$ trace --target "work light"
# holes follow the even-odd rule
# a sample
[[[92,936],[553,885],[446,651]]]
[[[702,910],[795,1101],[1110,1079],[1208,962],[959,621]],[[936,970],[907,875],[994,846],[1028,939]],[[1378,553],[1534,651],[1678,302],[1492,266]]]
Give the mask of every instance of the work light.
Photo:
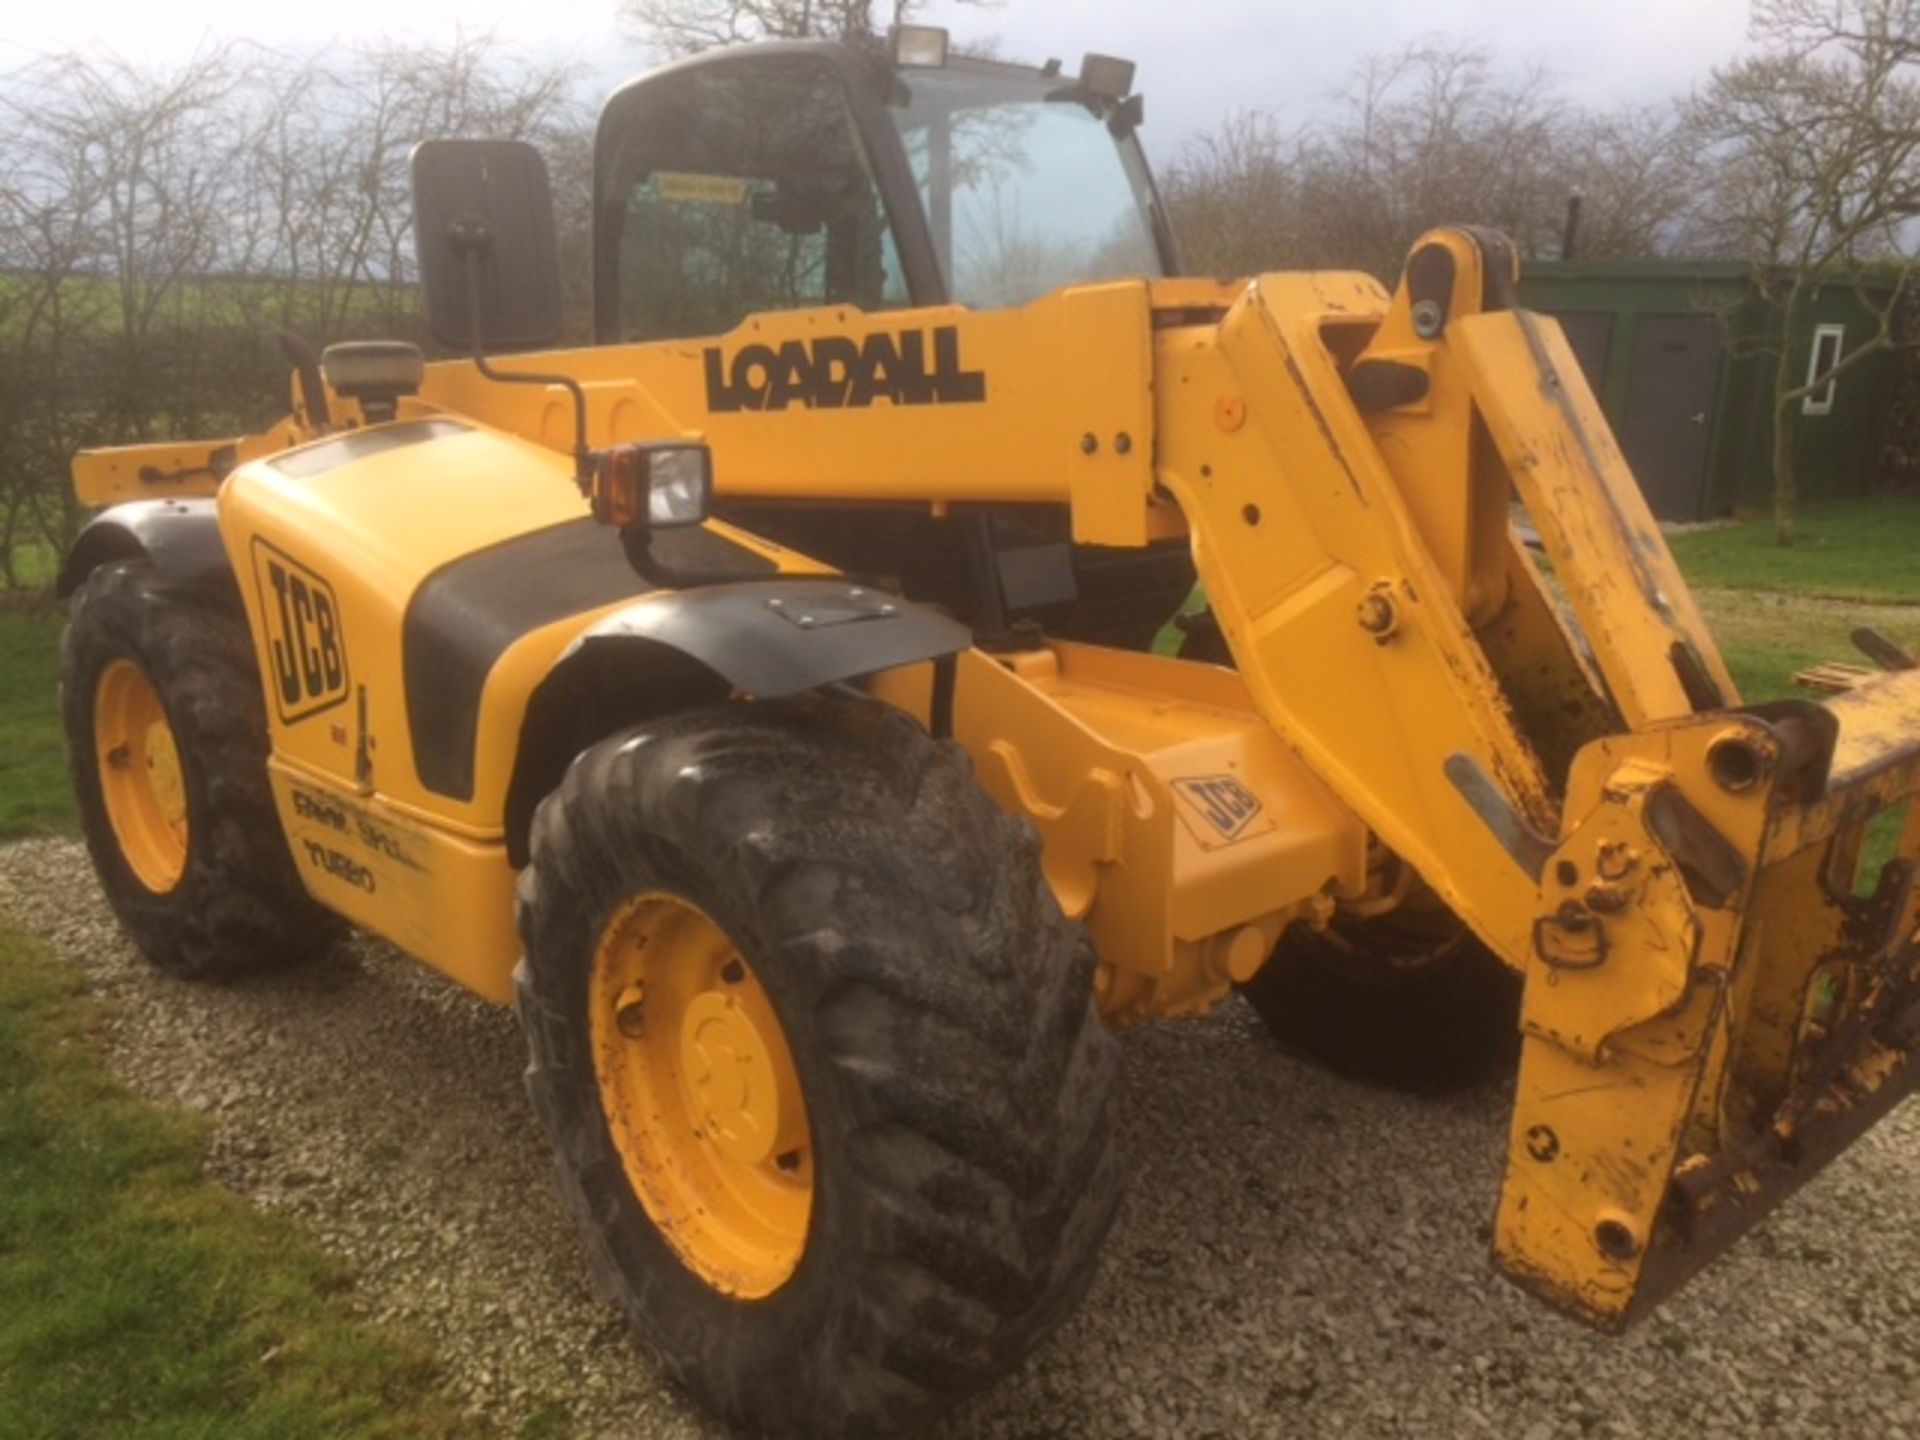
[[[1135,62],[1117,57],[1088,53],[1083,57],[1079,80],[1084,89],[1113,100],[1124,99],[1132,90],[1136,69]]]
[[[593,487],[592,502],[595,518],[620,530],[680,528],[699,524],[707,518],[712,486],[711,454],[707,445],[666,443],[619,445],[601,455]]]
[[[947,61],[950,33],[943,27],[911,25],[893,26],[890,35],[894,64],[900,68],[943,68]]]

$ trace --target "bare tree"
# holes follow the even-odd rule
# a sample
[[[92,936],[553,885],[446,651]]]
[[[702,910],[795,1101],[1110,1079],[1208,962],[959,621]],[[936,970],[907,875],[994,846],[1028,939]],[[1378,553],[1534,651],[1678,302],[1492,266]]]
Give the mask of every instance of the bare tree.
[[[565,254],[579,256],[587,223],[586,121],[565,70],[516,58],[487,37],[463,36],[442,47],[337,47],[317,56],[284,56],[252,46],[213,47],[179,65],[154,67],[95,52],[48,56],[0,74],[0,584],[22,583],[26,549],[60,550],[83,517],[64,478],[75,449],[166,434],[216,435],[254,426],[285,410],[287,379],[271,334],[291,328],[317,343],[353,335],[420,336],[405,165],[414,142],[435,135],[525,136],[564,156],[558,188],[568,222]],[[574,265],[575,297],[585,296],[584,266]]]
[[[1240,274],[1281,265],[1354,266],[1391,279],[1417,235],[1436,224],[1469,220],[1507,230],[1526,255],[1559,256],[1567,198],[1577,191],[1586,197],[1588,250],[1603,254],[1655,254],[1676,234],[1692,197],[1691,156],[1670,114],[1650,109],[1597,115],[1570,105],[1543,71],[1500,74],[1485,49],[1441,35],[1365,61],[1313,124],[1289,131],[1268,113],[1240,113],[1189,145],[1166,179],[1169,204],[1190,255],[1206,269]]]
[[[1794,543],[1797,506],[1794,442],[1802,402],[1868,357],[1902,343],[1898,318],[1915,277],[1916,217],[1920,217],[1920,5],[1913,0],[1756,0],[1753,31],[1766,50],[1718,69],[1692,108],[1692,121],[1714,175],[1709,208],[1718,243],[1750,258],[1759,291],[1779,313],[1772,409],[1776,535],[1782,545]],[[1873,330],[1818,371],[1809,360],[1813,302],[1822,286],[1849,285],[1877,322]],[[1861,283],[1869,268],[1878,273],[1879,285]]]
[[[1345,96],[1344,116],[1311,139],[1306,147],[1305,202],[1322,216],[1320,244],[1378,273],[1392,274],[1415,237],[1432,224],[1470,219],[1504,229],[1530,254],[1542,238],[1556,233],[1567,186],[1556,162],[1569,109],[1538,69],[1510,77],[1497,74],[1486,51],[1442,36],[1418,41],[1401,52],[1365,62]]]
[[[1578,111],[1564,129],[1558,167],[1564,182],[1561,204],[1569,193],[1581,196],[1580,257],[1639,258],[1692,253],[1700,249],[1696,216],[1701,184],[1701,166],[1681,106],[1665,104],[1629,107],[1610,112]]]
[[[1271,113],[1255,110],[1232,113],[1216,128],[1191,140],[1161,184],[1186,259],[1199,268],[1222,275],[1249,275],[1303,258],[1309,251],[1308,231],[1312,220],[1301,201],[1300,137],[1283,129]]]

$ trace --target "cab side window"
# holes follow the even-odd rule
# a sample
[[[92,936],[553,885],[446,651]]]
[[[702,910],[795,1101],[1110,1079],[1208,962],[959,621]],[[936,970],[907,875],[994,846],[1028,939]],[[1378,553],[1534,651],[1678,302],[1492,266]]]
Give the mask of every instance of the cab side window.
[[[660,93],[638,109],[620,143],[605,204],[618,207],[617,275],[621,337],[630,341],[701,337],[726,333],[754,312],[838,304],[878,310],[910,303],[894,240],[840,78],[819,61],[787,57],[693,69],[660,82]]]

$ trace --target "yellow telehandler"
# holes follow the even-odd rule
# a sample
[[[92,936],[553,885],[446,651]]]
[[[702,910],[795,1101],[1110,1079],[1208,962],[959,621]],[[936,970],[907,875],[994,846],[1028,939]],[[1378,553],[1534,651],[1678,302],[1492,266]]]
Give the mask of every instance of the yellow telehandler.
[[[412,159],[419,270],[440,362],[403,343],[353,343],[296,358],[289,417],[256,435],[82,453],[76,491],[100,511],[66,558],[65,726],[88,845],[117,915],[156,965],[197,978],[304,961],[354,923],[519,1013],[531,1055],[527,1083],[595,1273],[660,1365],[731,1423],[784,1433],[894,1435],[1013,1366],[1082,1294],[1117,1206],[1115,1026],[1204,1010],[1241,988],[1276,1031],[1350,1069],[1403,1085],[1458,1078],[1519,1057],[1494,1258],[1541,1299],[1608,1328],[1627,1325],[1740,1235],[1915,1086],[1919,808],[1920,673],[1882,642],[1882,672],[1827,700],[1744,705],[1557,325],[1516,306],[1514,250],[1495,233],[1443,227],[1418,241],[1392,294],[1359,273],[1184,279],[1142,152],[1131,64],[1089,55],[1076,75],[949,55],[940,30],[900,28],[885,53],[810,41],[713,52],[630,83],[603,110],[594,157],[592,347],[564,351],[551,196],[539,154],[519,142],[428,141]],[[1177,659],[1151,643],[1199,580],[1208,604]],[[1863,836],[1893,824],[1899,857],[1862,875]],[[1539,534],[1551,579],[1509,522],[1516,498]]]

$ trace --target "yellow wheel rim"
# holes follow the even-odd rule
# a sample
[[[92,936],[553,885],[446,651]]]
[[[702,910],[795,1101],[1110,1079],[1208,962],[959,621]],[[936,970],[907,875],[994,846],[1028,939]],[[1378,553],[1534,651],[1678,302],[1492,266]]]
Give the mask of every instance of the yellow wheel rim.
[[[94,737],[104,806],[120,851],[136,878],[156,895],[170,892],[180,881],[187,863],[189,835],[187,798],[179,753],[164,707],[146,674],[133,662],[119,658],[101,673],[95,692]]]
[[[733,942],[702,909],[676,896],[651,891],[623,903],[604,929],[595,957],[589,993],[591,1044],[603,1111],[633,1190],[648,1215],[684,1264],[715,1290],[746,1300],[769,1296],[792,1276],[805,1250],[814,1189],[812,1144],[805,1102],[782,1027],[762,986]]]

